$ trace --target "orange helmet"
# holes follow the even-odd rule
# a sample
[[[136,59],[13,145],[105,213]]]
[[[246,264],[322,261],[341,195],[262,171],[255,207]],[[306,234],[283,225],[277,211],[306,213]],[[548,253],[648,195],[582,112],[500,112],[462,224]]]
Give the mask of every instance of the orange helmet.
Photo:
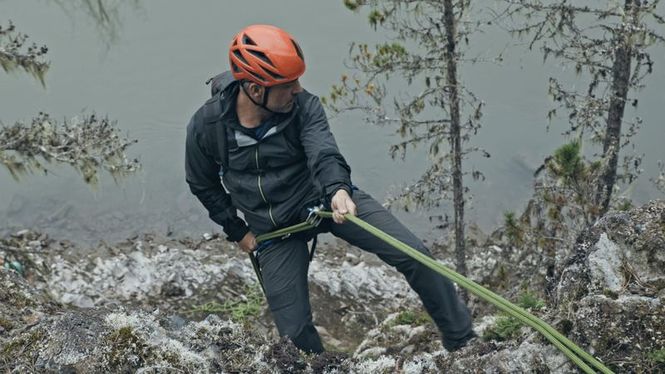
[[[263,86],[269,87],[288,82],[298,79],[305,72],[305,65],[303,53],[299,46],[287,32],[277,27],[269,25],[250,25],[242,30],[233,38],[229,51],[229,56],[232,73],[236,80],[248,80]]]

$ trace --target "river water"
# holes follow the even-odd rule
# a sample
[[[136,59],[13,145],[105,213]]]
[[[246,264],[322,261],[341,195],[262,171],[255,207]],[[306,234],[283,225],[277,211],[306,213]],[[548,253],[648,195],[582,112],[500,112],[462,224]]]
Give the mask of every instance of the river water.
[[[325,96],[346,70],[344,63],[351,41],[378,42],[386,37],[368,27],[365,15],[348,12],[340,1],[247,1],[233,3],[209,0],[192,2],[118,1],[118,23],[114,40],[72,2],[67,9],[46,0],[0,0],[0,22],[6,25],[9,19],[34,42],[48,45],[51,67],[46,78],[46,88],[24,73],[0,74],[0,121],[5,124],[29,120],[42,110],[60,121],[84,112],[110,116],[129,137],[140,140],[129,152],[144,165],[140,174],[118,182],[104,174],[97,189],[89,188],[71,168],[54,166],[50,175],[29,175],[16,182],[4,168],[0,168],[0,235],[25,227],[37,228],[57,238],[89,243],[120,240],[141,232],[151,231],[181,235],[218,231],[198,202],[191,196],[184,181],[183,160],[185,127],[191,115],[209,94],[205,79],[227,69],[226,48],[231,37],[241,28],[254,22],[280,25],[296,37],[305,52],[308,65],[302,84],[312,93]],[[482,128],[471,144],[488,150],[490,158],[473,157],[465,162],[466,171],[481,170],[487,178],[481,182],[466,181],[474,195],[468,206],[467,218],[488,230],[501,223],[504,210],[521,210],[531,193],[533,171],[564,139],[558,134],[566,128],[565,120],[553,120],[551,132],[547,132],[545,115],[551,104],[546,94],[548,75],[570,76],[565,67],[542,63],[542,56],[512,47],[501,64],[483,63],[465,66],[461,71],[462,81],[486,103]],[[390,126],[381,128],[363,123],[362,114],[350,114],[331,119],[332,130],[353,171],[353,182],[380,200],[390,191],[416,178],[427,167],[425,152],[415,151],[404,161],[392,161],[388,155],[388,145],[398,140]],[[656,161],[665,158],[661,109],[665,103],[665,50],[654,49],[655,73],[649,77],[647,87],[641,91],[638,111],[627,110],[629,115],[639,114],[644,120],[643,129],[634,141],[638,151],[646,155],[642,179],[626,192],[638,203],[661,196],[648,180],[656,174]],[[444,234],[427,217],[450,212],[447,205],[439,211],[396,214],[422,237],[432,239]],[[510,42],[508,35],[494,30],[471,39],[470,55],[491,55]]]

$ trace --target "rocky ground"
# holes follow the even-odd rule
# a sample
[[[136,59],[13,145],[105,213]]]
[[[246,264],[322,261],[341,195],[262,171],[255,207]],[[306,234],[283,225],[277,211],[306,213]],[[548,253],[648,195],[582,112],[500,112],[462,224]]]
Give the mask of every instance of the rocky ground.
[[[476,331],[484,337],[458,352],[449,353],[442,347],[438,333],[401,276],[356,249],[337,242],[320,246],[309,271],[314,318],[329,351],[319,356],[305,355],[277,336],[248,259],[226,241],[212,235],[200,240],[161,238],[149,234],[112,245],[84,249],[24,229],[0,242],[0,372],[60,372],[75,373],[100,372],[187,373],[191,372],[324,373],[394,373],[482,372],[495,373],[543,372],[568,373],[576,370],[566,357],[530,328],[523,327],[472,297]],[[583,233],[567,255],[557,256],[555,273],[545,275],[540,267],[542,254],[531,248],[513,248],[497,236],[474,235],[469,263],[470,277],[529,309],[618,372],[657,372],[665,370],[665,201],[656,201],[631,211],[609,214]],[[550,290],[546,293],[534,279],[547,279]]]

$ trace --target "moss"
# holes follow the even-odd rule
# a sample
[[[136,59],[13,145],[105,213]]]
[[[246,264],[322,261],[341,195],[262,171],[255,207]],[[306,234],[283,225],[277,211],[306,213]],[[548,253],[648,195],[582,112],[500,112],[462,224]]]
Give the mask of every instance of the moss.
[[[23,294],[20,290],[8,290],[5,292],[0,291],[0,300],[6,303],[12,307],[20,309],[23,308],[33,306],[35,305],[35,302],[28,297]]]
[[[0,327],[8,331],[13,329],[14,327],[11,321],[8,320],[4,318],[0,318]]]
[[[177,354],[173,352],[163,352],[160,356],[163,360],[169,364],[174,369],[182,367],[182,358]]]
[[[426,324],[431,322],[431,318],[425,312],[419,311],[406,310],[399,313],[399,314],[395,319],[391,321],[390,326],[403,325],[413,325],[417,326]]]
[[[504,289],[508,284],[509,278],[509,273],[505,265],[506,264],[500,263],[498,267],[497,276],[496,275],[497,282],[496,286],[500,289]]]
[[[609,298],[614,300],[618,299],[619,296],[617,292],[607,288],[606,288],[604,289],[603,290],[603,295]]]
[[[495,325],[485,330],[483,335],[483,339],[487,341],[491,340],[502,341],[509,340],[517,336],[523,324],[518,320],[512,317],[508,316],[501,316],[496,321]]]
[[[655,350],[653,351],[648,354],[648,358],[652,363],[657,364],[665,364],[665,348],[661,348],[663,349]]]
[[[283,337],[278,343],[272,344],[266,353],[265,358],[280,372],[285,372],[289,373],[296,372],[304,372],[306,367],[306,359],[301,355],[301,351],[292,343],[290,339]]]
[[[518,305],[524,309],[539,310],[541,309],[546,305],[542,299],[538,298],[536,294],[529,291],[525,290],[520,296],[518,300]]]
[[[20,348],[20,352],[23,356],[26,350],[32,345],[42,340],[45,336],[43,330],[36,330],[26,335],[21,335],[12,340],[6,345],[3,348],[1,352],[3,356],[13,357]]]
[[[343,352],[334,352],[326,351],[321,354],[313,356],[311,364],[312,369],[314,373],[321,373],[328,372],[326,373],[341,372],[348,372],[349,368],[345,364],[345,360],[347,360],[350,355]]]
[[[143,339],[136,335],[131,327],[123,327],[114,331],[107,336],[106,341],[111,349],[104,357],[112,369],[119,371],[131,371],[131,369],[140,367],[145,361],[148,351],[148,346]]]
[[[204,328],[200,328],[196,330],[196,337],[200,339],[205,339],[209,333],[209,330],[208,330]]]
[[[193,307],[187,313],[217,314],[230,317],[235,322],[245,324],[251,322],[261,314],[265,304],[265,298],[263,292],[258,284],[246,286],[244,292],[244,298],[235,300],[227,300],[222,304],[215,301]]]
[[[616,208],[619,211],[628,211],[634,208],[634,207],[631,200],[623,198],[622,198],[617,205]]]

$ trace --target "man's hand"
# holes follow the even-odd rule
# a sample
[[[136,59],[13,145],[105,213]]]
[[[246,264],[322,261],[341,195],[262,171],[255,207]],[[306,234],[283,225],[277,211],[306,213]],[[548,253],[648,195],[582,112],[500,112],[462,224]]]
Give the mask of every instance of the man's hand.
[[[345,220],[344,215],[349,213],[355,216],[356,214],[356,206],[349,195],[347,191],[343,189],[339,189],[334,195],[331,201],[331,207],[333,211],[333,219],[335,223],[339,224],[344,223]]]
[[[237,242],[239,246],[242,251],[247,253],[251,253],[256,249],[257,245],[256,239],[254,234],[250,231],[251,232],[247,232],[241,241]]]

